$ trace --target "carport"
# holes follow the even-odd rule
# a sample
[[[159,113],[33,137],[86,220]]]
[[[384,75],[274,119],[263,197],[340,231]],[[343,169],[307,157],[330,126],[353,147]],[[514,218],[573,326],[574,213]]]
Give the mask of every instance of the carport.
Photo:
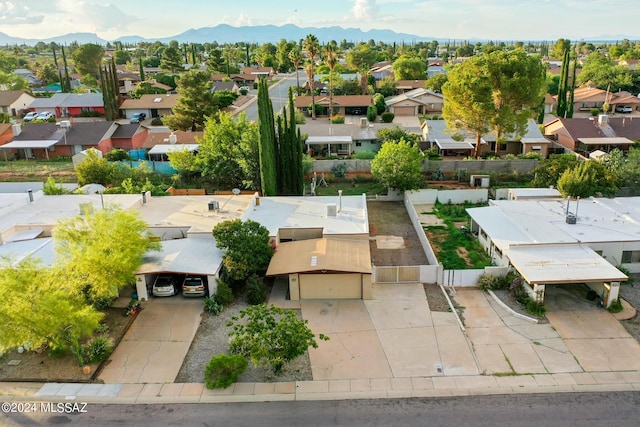
[[[6,150],[11,149],[24,149],[25,158],[29,158],[33,157],[31,150],[34,149],[42,149],[45,153],[46,159],[49,160],[48,152],[50,148],[60,141],[58,140],[27,140],[23,141],[14,141],[0,146],[0,148],[4,149],[4,158],[6,162],[7,160]]]
[[[568,245],[512,245],[504,251],[511,264],[531,287],[524,286],[533,298],[540,301],[544,300],[545,284],[570,284],[585,283],[599,295],[604,295],[604,304],[607,308],[618,296],[620,281],[624,281],[629,278],[588,246],[582,245],[566,244]]]
[[[434,140],[438,148],[440,154],[445,156],[454,155],[470,155],[474,149],[474,145],[468,141],[457,141],[453,139],[449,138],[443,139],[439,138]]]
[[[145,254],[143,263],[136,273],[136,286],[138,298],[143,301],[148,299],[148,288],[152,283],[157,274],[178,274],[202,276],[206,276],[208,281],[208,291],[210,296],[216,293],[216,279],[222,265],[223,251],[216,247],[216,241],[212,238],[195,237],[180,239],[161,241],[161,251],[151,251]]]
[[[282,243],[278,246],[267,271],[267,276],[288,276],[289,286],[290,300],[313,299],[371,299],[371,267],[369,243],[367,240],[351,240],[320,238]]]

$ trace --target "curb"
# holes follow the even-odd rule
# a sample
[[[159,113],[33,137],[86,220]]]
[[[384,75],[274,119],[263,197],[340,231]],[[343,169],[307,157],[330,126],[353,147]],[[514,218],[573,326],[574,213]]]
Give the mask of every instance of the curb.
[[[499,304],[499,305],[513,316],[532,323],[537,324],[540,322],[538,320],[519,313],[518,313],[512,309],[502,301],[494,294],[492,290],[487,290],[487,291],[491,296],[495,302]]]

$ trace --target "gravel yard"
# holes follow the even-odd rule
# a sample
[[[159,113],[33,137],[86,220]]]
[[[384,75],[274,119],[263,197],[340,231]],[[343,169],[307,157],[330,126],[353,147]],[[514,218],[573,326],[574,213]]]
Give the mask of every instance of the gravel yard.
[[[632,276],[634,283],[632,284],[622,285],[620,291],[620,296],[636,309],[638,312],[634,318],[625,321],[621,321],[621,323],[625,328],[636,340],[640,342],[640,274],[633,274]]]
[[[248,307],[243,298],[239,299],[217,316],[206,312],[203,313],[200,325],[176,379],[175,383],[204,383],[204,368],[212,357],[222,353],[228,354],[228,334],[231,329],[227,324],[233,316],[239,315],[240,311]],[[279,375],[275,376],[269,368],[255,367],[250,363],[246,371],[238,377],[238,382],[283,382],[301,380],[313,380],[308,352],[283,367],[285,368]]]

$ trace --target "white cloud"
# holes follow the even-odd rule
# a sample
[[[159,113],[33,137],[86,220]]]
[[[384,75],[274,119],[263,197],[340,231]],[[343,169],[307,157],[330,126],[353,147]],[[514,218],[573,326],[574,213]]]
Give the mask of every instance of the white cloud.
[[[2,1],[0,4],[0,23],[4,25],[38,24],[42,22],[45,15],[33,14],[28,6],[24,5],[17,1]]]
[[[374,20],[376,16],[378,11],[378,7],[375,0],[356,0],[354,5],[352,9],[353,14],[357,20],[365,21],[369,21]]]
[[[104,5],[92,2],[81,2],[75,6],[74,14],[79,14],[83,17],[84,23],[88,25],[93,31],[123,31],[128,29],[130,23],[138,21],[136,17],[124,13],[115,4],[110,4]]]
[[[252,24],[251,18],[243,13],[241,13],[235,22],[235,26],[251,26]]]

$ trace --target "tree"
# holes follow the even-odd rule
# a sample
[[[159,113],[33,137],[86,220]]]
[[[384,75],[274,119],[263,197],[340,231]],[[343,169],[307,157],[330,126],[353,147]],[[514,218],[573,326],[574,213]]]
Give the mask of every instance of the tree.
[[[17,67],[17,60],[15,56],[8,53],[4,51],[0,51],[0,71],[4,73],[13,73]]]
[[[123,65],[127,63],[127,62],[131,62],[131,55],[129,51],[123,50],[116,50],[114,53],[114,57],[116,64],[121,65]]]
[[[147,251],[160,248],[159,243],[150,241],[147,231],[147,224],[136,211],[108,209],[87,212],[83,215],[60,220],[53,231],[56,252],[60,259],[60,268],[64,273],[65,280],[70,283],[92,303],[105,299],[115,298],[121,288],[134,282],[136,269],[142,264],[143,256]]]
[[[177,78],[177,87],[178,97],[176,106],[173,109],[173,114],[163,117],[163,123],[173,130],[188,130],[195,131],[203,128],[207,117],[212,117],[218,111],[218,107],[215,97],[211,91],[213,84],[210,79],[210,74],[205,72],[189,70]]]
[[[567,93],[569,89],[568,86],[568,81],[570,62],[570,56],[568,48],[567,50],[563,52],[562,69],[561,67],[560,79],[558,85],[558,98],[556,112],[559,117],[567,118],[568,106]]]
[[[147,81],[141,81],[136,87],[130,94],[133,99],[138,99],[144,94],[165,94],[167,93],[166,89],[159,87],[154,86],[151,82]]]
[[[30,90],[30,85],[26,79],[14,73],[5,73],[0,70],[0,90]]]
[[[202,170],[202,174],[210,178],[218,188],[241,188],[258,189],[260,180],[259,173],[258,151],[259,131],[258,125],[249,121],[244,113],[240,113],[237,118],[226,112],[220,112],[215,119],[209,118],[205,125],[204,134],[199,147],[195,166]]]
[[[533,171],[535,177],[532,182],[532,186],[541,188],[545,188],[551,186],[557,186],[560,176],[568,169],[572,169],[578,162],[574,154],[569,154],[551,154],[548,159],[543,159]]]
[[[377,82],[376,91],[384,97],[389,97],[395,95],[397,90],[397,83],[391,77],[387,77]],[[381,113],[379,110],[379,114]]]
[[[116,166],[108,162],[106,158],[99,157],[95,150],[87,150],[86,156],[80,163],[76,165],[76,172],[78,179],[78,183],[80,186],[88,184],[100,184],[105,186],[113,183],[114,178],[116,171]]]
[[[369,122],[375,122],[377,115],[377,107],[374,105],[369,105],[367,108],[367,110],[366,115]]]
[[[575,167],[565,170],[558,180],[558,189],[564,196],[579,197],[583,198],[596,195],[609,196],[614,196],[617,190],[616,183],[616,178],[602,163],[595,161],[584,161],[578,163]]]
[[[196,155],[191,151],[185,148],[180,150],[172,150],[167,154],[169,162],[172,168],[176,170],[185,181],[189,181],[197,172],[201,171],[201,167],[198,165]]]
[[[612,150],[609,154],[603,161],[603,163],[610,172],[617,176],[617,181],[621,187],[640,188],[640,148],[630,147],[625,156],[621,150],[617,149]]]
[[[162,58],[160,64],[160,68],[174,74],[184,71],[183,61],[179,51],[177,48],[167,47],[162,54]]]
[[[289,52],[289,58],[294,68],[296,75],[296,86],[298,89],[295,94],[299,94],[298,90],[300,89],[298,69],[303,60],[302,53],[299,46],[296,43]]]
[[[277,194],[278,187],[277,186],[276,144],[275,125],[272,103],[268,91],[268,86],[265,79],[260,79],[258,83],[258,120],[260,132],[259,147],[259,151],[260,179],[263,196],[273,196]]]
[[[307,54],[309,58],[309,62],[305,71],[307,72],[309,89],[311,93],[312,99],[312,104],[315,104],[315,65],[316,57],[320,51],[320,47],[318,39],[315,35],[309,34],[303,41],[303,48]],[[312,112],[312,120],[316,119],[315,109]]]
[[[73,51],[72,56],[76,71],[81,74],[90,74],[98,78],[105,53],[104,48],[96,44],[88,43],[79,46],[78,48]]]
[[[422,182],[422,157],[418,147],[402,139],[398,142],[390,142],[384,143],[374,159],[371,162],[371,173],[376,179],[386,186],[401,191],[419,189]]]
[[[403,55],[394,62],[392,67],[394,74],[396,80],[423,80],[426,76],[426,62],[418,57],[415,57]]]
[[[373,64],[377,61],[377,52],[365,43],[360,43],[346,53],[345,58],[347,65],[354,71],[358,72],[364,69],[369,70]]]
[[[329,69],[329,95],[330,99],[329,106],[329,119],[331,120],[333,113],[333,75],[335,68],[338,63],[337,53],[336,49],[333,45],[329,44],[324,48],[325,62]]]
[[[427,79],[425,83],[425,88],[437,93],[441,93],[443,85],[447,82],[448,78],[446,73],[438,73]]]
[[[58,71],[53,65],[49,64],[44,64],[36,73],[37,78],[47,85],[54,82],[59,81],[59,76]]]
[[[289,92],[288,113],[287,108],[283,108],[282,114],[278,116],[277,124],[276,153],[276,170],[278,195],[302,195],[304,184],[304,174],[302,164],[302,158],[303,154],[302,145],[302,139],[299,131],[296,126],[296,117],[293,96],[293,92],[290,88]]]
[[[376,108],[376,112],[378,116],[379,115],[386,111],[386,103],[384,97],[381,93],[377,93],[373,95],[373,101]]]
[[[217,247],[226,250],[223,261],[227,274],[234,280],[243,281],[253,274],[263,274],[267,268],[274,251],[270,244],[269,230],[257,222],[249,220],[243,222],[238,219],[221,222],[213,228],[212,233],[217,243]]]
[[[615,92],[619,90],[626,90],[633,87],[633,76],[631,71],[620,65],[614,65],[612,60],[600,52],[597,51],[587,56],[584,62],[581,73],[577,77],[578,84],[585,84],[589,81],[598,88]]]
[[[24,260],[16,265],[9,259],[0,259],[0,320],[5,327],[0,335],[0,353],[27,343],[34,349],[48,346],[54,349],[67,349],[71,346],[77,352],[80,347],[79,342],[82,338],[90,336],[99,324],[102,314],[86,303],[81,295],[59,270],[43,267],[31,259]]]
[[[383,144],[387,142],[399,142],[400,140],[404,140],[411,143],[415,145],[417,141],[417,135],[408,132],[403,128],[396,125],[389,128],[382,128],[378,130],[376,134],[376,138],[379,142]]]
[[[231,353],[241,355],[251,360],[255,366],[269,366],[277,375],[285,365],[307,351],[309,347],[317,348],[316,336],[307,325],[308,321],[303,319],[299,319],[295,311],[272,306],[268,307],[264,304],[253,306],[241,311],[239,316],[234,316],[229,324],[232,328],[229,347]],[[319,334],[317,339],[328,340],[329,338],[323,334]]]
[[[550,53],[550,58],[560,59],[564,57],[565,52],[570,50],[571,45],[571,41],[569,39],[559,38],[553,46]]]

